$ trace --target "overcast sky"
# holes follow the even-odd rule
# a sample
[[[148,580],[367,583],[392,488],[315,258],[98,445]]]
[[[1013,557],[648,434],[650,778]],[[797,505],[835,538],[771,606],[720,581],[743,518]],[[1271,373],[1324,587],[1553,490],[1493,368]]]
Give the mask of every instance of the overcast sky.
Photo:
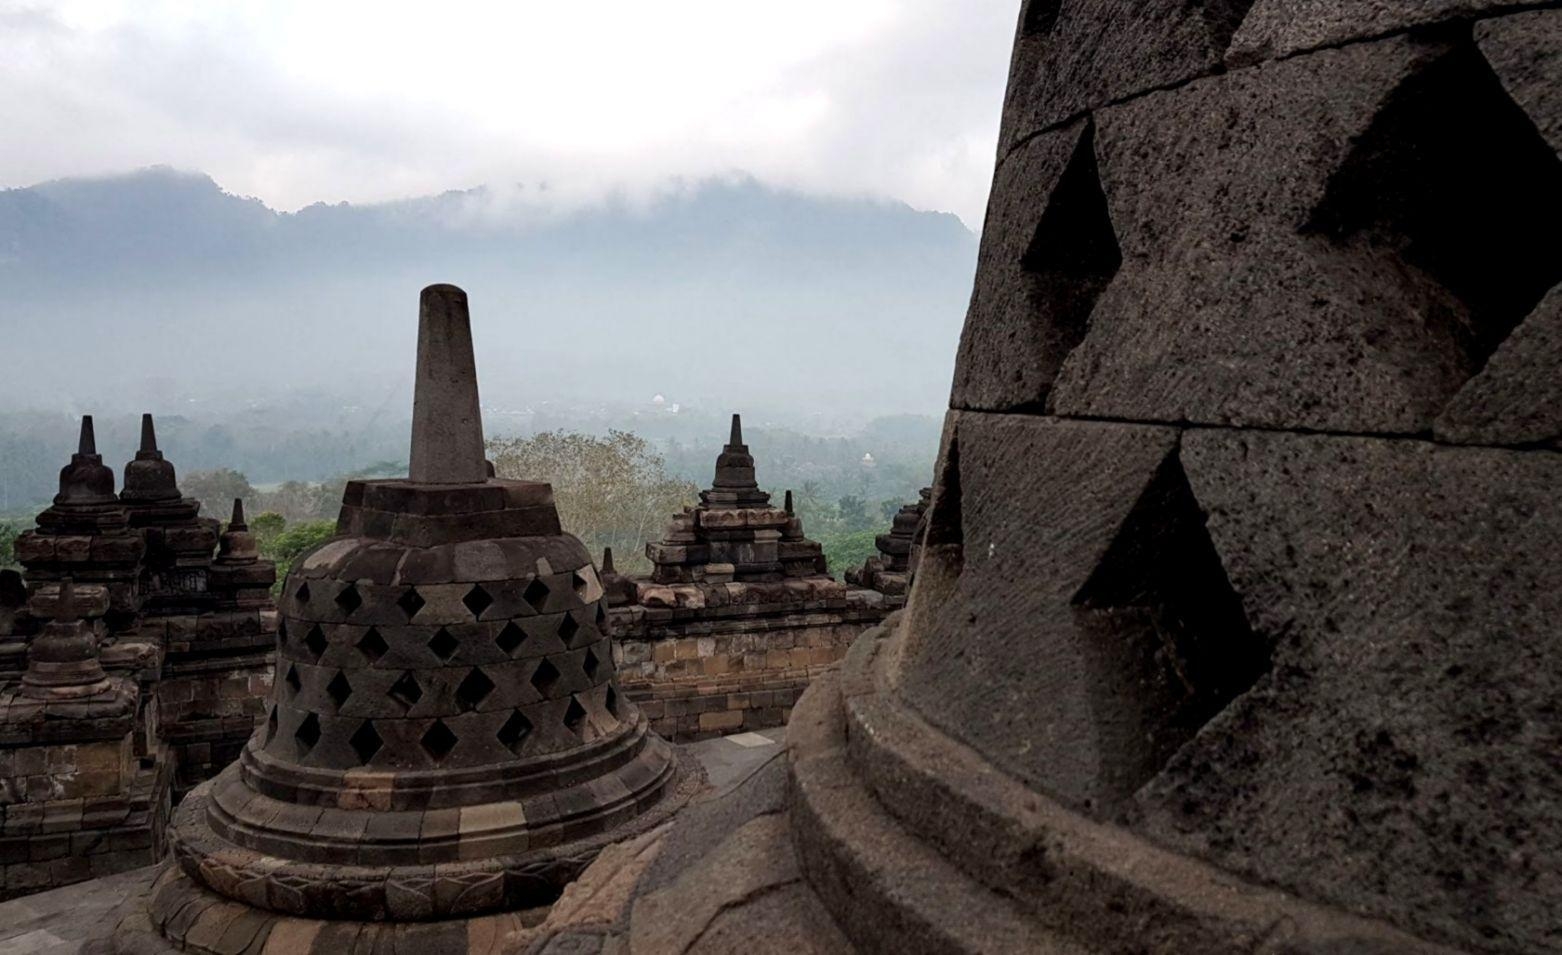
[[[0,187],[163,164],[208,173],[225,188],[289,210],[317,201],[375,201],[487,184],[533,190],[545,182],[552,202],[589,200],[610,187],[644,193],[674,181],[745,171],[771,183],[831,194],[888,196],[921,208],[957,212],[973,230],[980,227],[1018,0],[792,0],[785,4],[732,0],[451,0],[419,3],[345,0],[0,0]]]

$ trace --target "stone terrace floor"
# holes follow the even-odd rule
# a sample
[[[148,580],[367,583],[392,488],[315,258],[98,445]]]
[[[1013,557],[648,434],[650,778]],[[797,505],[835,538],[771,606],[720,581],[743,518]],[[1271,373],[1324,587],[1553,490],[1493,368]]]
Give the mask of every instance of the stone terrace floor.
[[[136,870],[0,903],[0,955],[76,955],[89,940],[104,937],[111,930],[110,913],[131,894],[145,891],[149,882],[147,870]],[[777,752],[786,728],[781,727],[686,744],[685,748],[696,756],[706,770],[714,793],[725,789]]]

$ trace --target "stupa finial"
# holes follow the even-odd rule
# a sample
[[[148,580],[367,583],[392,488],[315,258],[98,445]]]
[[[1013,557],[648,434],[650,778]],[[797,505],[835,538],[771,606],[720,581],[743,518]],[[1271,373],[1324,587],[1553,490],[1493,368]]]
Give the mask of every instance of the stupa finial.
[[[233,504],[232,512],[228,528],[229,532],[240,530],[247,530],[247,526],[243,502],[242,498],[235,498]]]
[[[612,548],[608,546],[604,548],[601,566],[601,573],[605,575],[614,573],[616,572],[614,564]]]
[[[731,421],[731,430],[728,445],[732,447],[742,446],[743,442],[741,420],[741,415],[737,413],[733,413]]]
[[[785,493],[784,498],[784,511],[790,516],[794,515],[794,509],[793,492],[789,488]]]
[[[426,287],[421,294],[409,477],[413,483],[444,484],[483,483],[488,477],[467,297],[465,292],[453,285],[441,284]]]
[[[81,419],[78,454],[84,456],[95,456],[97,453],[95,445],[95,437],[93,419],[91,415],[84,415]]]
[[[153,417],[150,413],[143,413],[141,423],[140,452],[158,452],[157,442]]]

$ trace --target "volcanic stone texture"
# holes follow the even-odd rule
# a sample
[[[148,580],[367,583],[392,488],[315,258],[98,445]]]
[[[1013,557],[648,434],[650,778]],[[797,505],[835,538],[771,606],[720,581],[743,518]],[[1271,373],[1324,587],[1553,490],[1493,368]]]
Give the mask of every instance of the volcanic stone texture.
[[[1562,11],[1553,4],[1450,2],[1143,4],[1128,12],[1110,1],[1026,5],[974,294],[962,341],[927,541],[893,667],[899,700],[1001,772],[1072,811],[1304,901],[1370,917],[1431,942],[1497,953],[1558,951],[1562,840],[1558,636],[1562,389]],[[1081,921],[1067,933],[1085,939],[1110,936]]]
[[[1120,419],[1241,424],[1362,432],[1421,433],[1562,274],[1554,225],[1562,213],[1562,164],[1471,44],[1429,43],[1401,38],[1270,64],[1136,99],[1027,141],[1001,163],[955,384],[954,405],[979,410],[1048,410],[1059,414]]]
[[[1512,0],[1256,0],[1233,37],[1227,56],[1228,62],[1238,64],[1290,55],[1296,52],[1397,33],[1407,30],[1491,15],[1514,7],[1543,5]]]
[[[1253,0],[1103,0],[1091,4],[1066,0],[1028,0],[1022,10],[1010,72],[999,155],[1038,131],[1105,104],[1151,88],[1176,84],[1219,69],[1224,49]]]
[[[1562,565],[1551,552],[1562,457],[1553,453],[1439,448],[1427,443],[1334,437],[1195,431],[1185,435],[1180,456],[1197,499],[1209,514],[1209,535],[1243,597],[1253,628],[1275,641],[1272,673],[1182,749],[1164,772],[1137,795],[1146,830],[1157,839],[1250,874],[1347,907],[1406,914],[1420,931],[1477,942],[1544,947],[1558,942],[1555,909],[1539,900],[1560,898],[1562,879],[1552,861],[1562,856],[1562,768],[1553,757],[1562,741],[1555,705],[1562,687],[1553,647],[1562,600]]]

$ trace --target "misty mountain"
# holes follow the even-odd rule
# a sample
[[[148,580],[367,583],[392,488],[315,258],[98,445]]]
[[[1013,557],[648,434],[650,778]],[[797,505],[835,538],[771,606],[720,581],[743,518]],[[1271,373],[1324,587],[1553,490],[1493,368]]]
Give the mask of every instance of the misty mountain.
[[[936,414],[947,399],[954,349],[970,289],[977,239],[956,217],[889,202],[808,196],[737,178],[671,187],[653,198],[614,197],[566,210],[539,189],[479,189],[377,205],[317,204],[289,214],[225,192],[206,176],[156,169],[111,178],[57,181],[0,193],[0,408],[117,412],[257,407],[303,391],[351,406],[405,414],[413,353],[417,291],[431,282],[455,282],[470,292],[485,406],[503,409],[645,401],[655,392],[692,410],[766,410],[791,417],[825,416],[835,428],[893,412]]]

